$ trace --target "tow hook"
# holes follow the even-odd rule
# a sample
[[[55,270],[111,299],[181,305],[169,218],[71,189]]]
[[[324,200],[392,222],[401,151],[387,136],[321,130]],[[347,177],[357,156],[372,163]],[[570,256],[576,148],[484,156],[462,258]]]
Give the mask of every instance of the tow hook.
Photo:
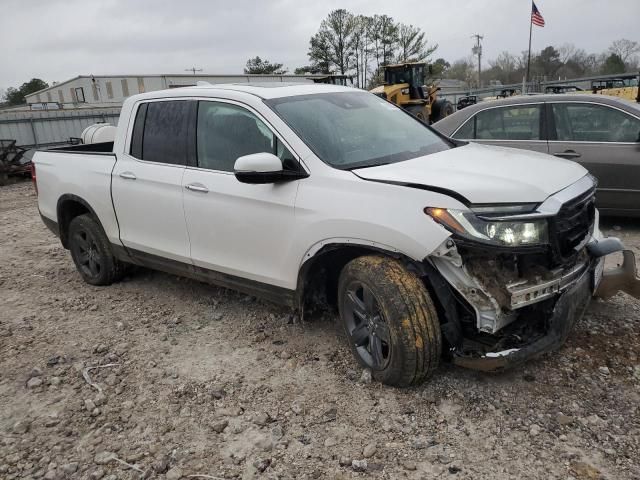
[[[605,299],[612,297],[619,291],[623,291],[640,300],[640,279],[637,275],[637,270],[634,251],[625,249],[621,241],[613,236],[596,242],[592,242],[587,245],[587,249],[591,255],[597,258],[616,252],[621,251],[623,256],[623,263],[615,269],[604,271],[602,278],[594,294],[596,296]]]

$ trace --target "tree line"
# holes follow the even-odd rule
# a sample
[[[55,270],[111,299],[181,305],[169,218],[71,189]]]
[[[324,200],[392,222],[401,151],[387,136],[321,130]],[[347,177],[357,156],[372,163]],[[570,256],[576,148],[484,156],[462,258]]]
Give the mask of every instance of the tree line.
[[[569,43],[557,47],[548,46],[538,52],[532,52],[530,67],[530,79],[537,80],[569,79],[587,76],[614,74],[637,71],[640,67],[640,44],[636,41],[621,39],[613,42],[606,51],[598,54],[590,53]],[[521,83],[526,73],[528,53],[525,49],[519,56],[505,50],[494,59],[488,61],[488,67],[483,67],[481,83],[485,86],[496,81],[505,84]],[[478,86],[478,68],[476,58],[471,56],[449,63],[442,59],[435,60],[442,63],[442,77],[464,81],[470,86]]]
[[[352,75],[356,86],[364,88],[379,83],[381,67],[390,63],[425,61],[437,50],[437,44],[429,44],[425,33],[418,27],[398,22],[388,15],[356,15],[344,9],[338,9],[331,12],[320,24],[318,31],[310,38],[308,56],[310,64],[296,68],[294,74],[305,74],[330,73]],[[282,64],[269,62],[256,57],[249,60],[244,73],[258,73],[267,74],[284,72]]]
[[[429,44],[425,33],[420,28],[398,22],[388,15],[356,15],[344,9],[338,9],[331,12],[320,24],[318,31],[310,38],[308,52],[309,64],[294,69],[295,74],[333,73],[353,76],[355,85],[362,88],[370,88],[381,83],[381,67],[393,63],[420,61],[428,61],[438,48],[437,44]],[[547,80],[629,72],[640,68],[640,44],[636,41],[621,39],[613,42],[606,51],[598,54],[590,53],[569,43],[558,46],[548,46],[537,53],[532,51],[530,65],[530,78],[534,80]],[[524,51],[517,55],[504,50],[494,59],[488,61],[482,72],[482,78],[478,80],[478,65],[473,55],[450,62],[443,58],[437,58],[431,62],[432,77],[454,79],[464,81],[470,87],[494,83],[510,84],[522,82],[525,75],[528,61],[528,52]],[[287,73],[282,63],[274,63],[255,57],[247,62],[245,73],[266,74]]]
[[[26,102],[25,96],[48,87],[48,83],[38,78],[34,78],[27,82],[23,83],[20,87],[9,87],[0,98],[0,105],[4,104],[8,106],[13,106],[20,105]]]

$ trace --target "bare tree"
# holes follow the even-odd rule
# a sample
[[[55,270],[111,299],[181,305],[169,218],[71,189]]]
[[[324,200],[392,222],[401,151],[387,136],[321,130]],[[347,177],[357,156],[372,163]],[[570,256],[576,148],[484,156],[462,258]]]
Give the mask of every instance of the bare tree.
[[[391,64],[397,46],[398,30],[397,26],[392,18],[386,15],[374,15],[372,21],[373,43],[375,51],[376,63],[377,71],[382,65]]]
[[[399,24],[397,25],[398,62],[413,62],[426,60],[429,56],[437,50],[438,44],[429,46],[425,36],[425,32],[422,32],[420,28],[414,27],[413,25]]]
[[[371,18],[361,15],[354,18],[354,27],[352,44],[354,59],[353,63],[356,71],[356,83],[358,87],[366,87],[369,60],[369,56],[372,52],[371,45],[371,27],[370,29]]]
[[[637,41],[633,41],[628,39],[619,39],[612,43],[608,50],[609,53],[617,55],[625,64],[633,57],[640,52],[640,45]]]
[[[575,54],[577,50],[575,45],[571,43],[565,43],[559,47],[558,50],[560,57],[561,62],[566,64]]]
[[[464,58],[455,61],[447,70],[446,73],[447,78],[455,79],[460,80],[466,82],[470,85],[473,80],[477,77],[476,73],[475,64],[473,58]]]

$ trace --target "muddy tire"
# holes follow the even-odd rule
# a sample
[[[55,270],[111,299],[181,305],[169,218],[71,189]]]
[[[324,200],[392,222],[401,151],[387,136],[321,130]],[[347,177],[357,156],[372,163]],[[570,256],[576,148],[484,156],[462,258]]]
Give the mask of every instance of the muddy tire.
[[[125,272],[125,264],[114,257],[110,244],[102,228],[92,216],[86,214],[75,217],[69,225],[68,241],[70,252],[77,269],[84,281],[92,285],[108,285],[120,279]]]
[[[437,367],[441,356],[442,342],[440,327],[435,307],[424,285],[419,278],[395,259],[379,256],[363,256],[353,260],[345,266],[340,276],[338,288],[338,302],[341,320],[352,352],[362,366],[370,368],[375,379],[387,385],[404,387],[420,383],[430,376]]]

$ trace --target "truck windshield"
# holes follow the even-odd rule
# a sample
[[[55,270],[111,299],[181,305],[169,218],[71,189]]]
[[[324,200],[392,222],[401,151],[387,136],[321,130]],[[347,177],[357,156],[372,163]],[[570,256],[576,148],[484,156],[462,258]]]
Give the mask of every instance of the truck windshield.
[[[336,168],[345,170],[393,163],[411,159],[448,149],[453,146],[421,122],[390,103],[372,94],[364,92],[340,92],[316,94],[272,99],[265,101],[298,135],[314,152],[322,161]]]

